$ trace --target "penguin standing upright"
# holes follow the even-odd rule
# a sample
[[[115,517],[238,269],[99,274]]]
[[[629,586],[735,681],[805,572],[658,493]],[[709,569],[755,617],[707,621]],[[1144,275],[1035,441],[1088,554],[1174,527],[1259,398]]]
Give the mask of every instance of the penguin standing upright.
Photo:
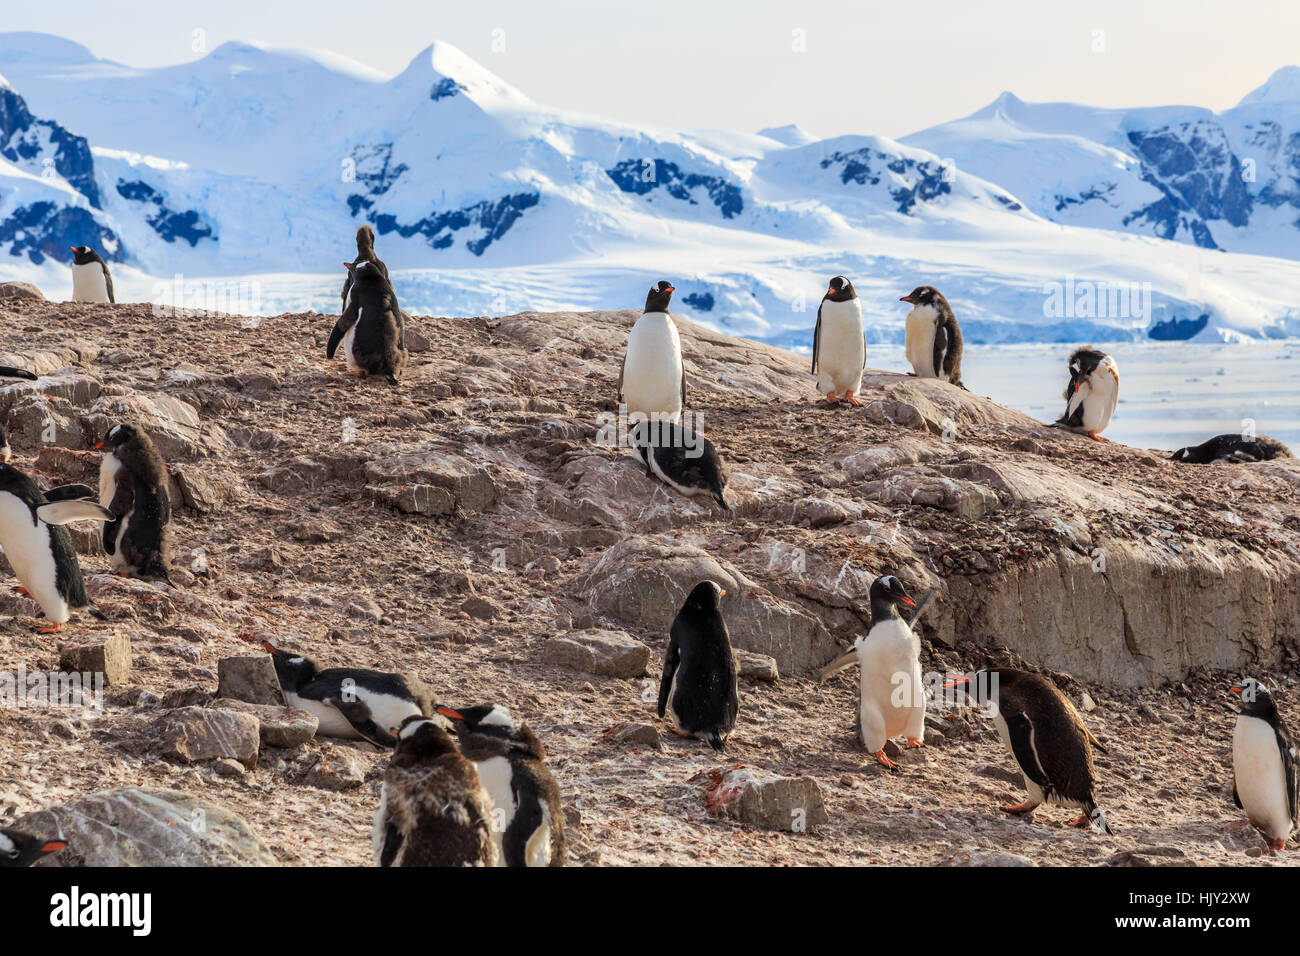
[[[309,711],[319,719],[319,735],[349,739],[362,738],[381,746],[393,747],[396,730],[408,716],[430,716],[434,713],[432,693],[428,687],[413,676],[358,668],[330,668],[321,670],[312,658],[277,648],[265,640],[262,645],[271,655],[278,679],[288,705]]]
[[[980,670],[970,677],[957,678],[959,683],[966,684],[969,701],[982,708],[995,707],[994,718],[1002,743],[1012,755],[1022,773],[1029,800],[1002,808],[1010,814],[1028,814],[1043,802],[1081,810],[1072,825],[1112,833],[1105,814],[1095,803],[1096,776],[1091,746],[1106,750],[1088,729],[1077,709],[1051,681],[1033,673],[1007,668]]]
[[[724,510],[731,510],[723,497],[730,473],[712,442],[692,429],[671,422],[638,421],[629,431],[629,440],[637,454],[646,462],[648,472],[687,497],[702,494],[710,495]]]
[[[1197,446],[1184,447],[1172,453],[1171,460],[1194,464],[1205,464],[1217,461],[1232,463],[1255,462],[1293,457],[1289,448],[1281,442],[1264,435],[1248,438],[1242,435],[1230,433],[1216,436]]]
[[[627,415],[678,421],[686,402],[686,383],[679,334],[675,323],[668,310],[674,288],[666,279],[649,289],[643,313],[629,333],[625,355],[618,382],[618,401],[626,405]]]
[[[73,302],[108,303],[115,303],[112,278],[108,266],[93,248],[84,246],[70,247],[70,251],[75,255],[71,269],[73,278]]]
[[[843,400],[852,405],[862,405],[857,393],[860,389],[865,360],[865,344],[860,301],[850,281],[844,275],[832,278],[819,307],[813,342],[812,373],[818,375],[817,389],[826,394],[826,402],[833,405]]]
[[[737,666],[719,601],[726,593],[713,581],[704,581],[694,587],[671,625],[669,646],[665,658],[658,700],[658,715],[662,718],[668,713],[677,734],[703,740],[716,750],[721,750],[735,725],[739,707]]]
[[[492,837],[492,803],[476,771],[474,763],[460,753],[447,730],[448,720],[439,714],[432,718],[409,716],[399,728],[396,749],[383,780],[380,803],[374,819],[373,844],[375,863],[384,867],[457,866],[496,866],[496,849]]]
[[[1069,361],[1070,380],[1064,393],[1067,404],[1066,412],[1053,425],[1088,435],[1098,441],[1108,441],[1099,434],[1109,424],[1116,408],[1120,381],[1117,365],[1112,356],[1090,347],[1075,350]]]
[[[546,753],[544,746],[527,723],[517,723],[505,707],[497,705],[480,705],[469,708],[437,708],[439,713],[451,719],[461,753],[474,762],[480,779],[493,804],[492,839],[496,845],[499,863],[506,866],[563,866],[565,851],[564,817],[558,785],[545,763]]]
[[[129,424],[119,424],[112,427],[95,448],[109,447],[101,462],[99,484],[99,500],[114,516],[103,528],[103,546],[116,573],[132,576],[160,578],[170,585],[168,525],[171,517],[167,470],[164,461],[146,432]]]
[[[954,313],[944,296],[932,286],[920,286],[899,300],[913,305],[905,320],[905,339],[906,355],[917,377],[939,378],[964,388],[961,379],[961,365],[963,346],[962,336]]]
[[[67,842],[60,840],[44,840],[34,836],[14,830],[0,830],[0,867],[27,867],[42,857],[66,848]]]
[[[62,525],[72,521],[86,519],[104,521],[111,519],[112,513],[92,501],[73,499],[48,500],[27,476],[8,464],[0,464],[0,546],[22,586],[17,589],[38,603],[50,624],[39,628],[42,633],[55,633],[69,620],[72,609],[86,607],[96,611],[86,592],[81,570],[68,531]]]
[[[1244,809],[1250,822],[1262,833],[1273,851],[1281,850],[1300,824],[1300,760],[1291,737],[1268,690],[1254,679],[1248,679],[1239,687],[1231,687],[1232,691],[1241,695],[1242,707],[1238,715],[1233,734],[1233,798],[1237,807]]]
[[[363,259],[355,265],[345,262],[351,284],[346,290],[344,307],[327,343],[327,357],[332,359],[341,343],[351,375],[373,375],[383,377],[392,385],[397,385],[405,367],[407,355],[404,339],[404,316],[391,283],[378,260]]]
[[[356,237],[357,255],[352,264],[354,267],[364,261],[370,261],[375,265],[385,278],[389,278],[386,266],[377,256],[374,250],[374,231],[368,224],[364,224],[357,229]],[[346,309],[348,297],[352,284],[352,269],[348,268],[341,294],[344,308]]]
[[[915,603],[895,576],[887,574],[877,578],[870,587],[871,625],[866,635],[856,642],[859,676],[859,732],[862,743],[880,764],[891,770],[898,766],[883,752],[886,741],[900,734],[905,735],[907,748],[922,747],[926,704],[919,659],[920,641],[914,630],[898,613],[898,604],[915,607]]]

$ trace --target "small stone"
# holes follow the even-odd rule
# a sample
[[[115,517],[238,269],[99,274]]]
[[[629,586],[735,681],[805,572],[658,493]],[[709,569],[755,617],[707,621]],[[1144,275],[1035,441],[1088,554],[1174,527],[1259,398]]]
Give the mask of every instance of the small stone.
[[[581,811],[575,806],[567,805],[563,807],[566,828],[571,828],[576,829],[582,826],[582,816]]]
[[[225,758],[234,758],[249,768],[255,765],[259,751],[260,731],[258,718],[250,714],[208,708],[186,707],[164,713],[154,721],[151,729],[162,754],[189,763],[199,763],[209,760]]]
[[[924,731],[924,743],[928,746],[941,746],[947,739],[943,733],[929,728]]]
[[[1084,712],[1090,713],[1094,711],[1097,706],[1095,702],[1087,692],[1083,692],[1081,695],[1081,706]]]
[[[209,765],[217,775],[227,777],[242,777],[246,775],[247,771],[243,764],[236,760],[231,758],[220,758],[212,761]]]
[[[1187,860],[1185,852],[1175,847],[1163,846],[1143,846],[1117,853],[1104,860],[1105,865],[1115,867],[1164,867],[1196,865],[1192,862]]]
[[[887,740],[882,749],[885,756],[893,760],[896,760],[903,755],[904,751],[894,740]]]
[[[701,775],[708,781],[703,801],[710,814],[728,816],[759,827],[801,833],[828,821],[819,785],[812,777],[785,777],[745,767],[739,767],[728,770],[714,770]]]
[[[461,610],[472,617],[483,620],[494,620],[501,612],[501,608],[490,600],[479,596],[472,596],[464,601],[460,606]]]
[[[66,672],[87,672],[103,674],[104,684],[108,686],[123,685],[129,680],[132,664],[129,638],[124,634],[115,634],[102,638],[91,638],[59,645],[60,669]]]
[[[228,698],[259,704],[286,706],[286,701],[270,656],[265,654],[253,657],[235,657],[222,659],[218,663],[218,698]]]
[[[195,686],[183,688],[177,688],[167,692],[162,698],[161,705],[167,709],[174,709],[195,706],[205,706],[212,698],[212,693],[200,687]]]
[[[318,758],[306,772],[302,781],[311,786],[332,791],[342,791],[359,787],[364,783],[365,775],[364,767],[358,755],[353,750],[332,745],[327,745],[321,748]]]
[[[407,514],[450,515],[454,513],[456,505],[455,497],[452,491],[446,488],[431,484],[398,484],[394,485],[366,485],[366,492],[373,500]]]
[[[614,745],[659,750],[663,750],[663,741],[657,728],[652,724],[641,722],[630,722],[616,725],[605,731],[602,735],[602,739]]]
[[[374,600],[364,595],[354,594],[349,596],[342,602],[341,609],[344,614],[355,619],[378,623],[382,621],[383,611]]]
[[[592,629],[583,631],[574,631],[551,639],[547,644],[542,657],[544,662],[563,666],[595,675],[623,678],[644,676],[650,660],[650,649],[624,632]]]
[[[1033,861],[1021,855],[1006,852],[971,849],[963,849],[955,852],[944,861],[944,865],[967,867],[1032,867],[1037,866]]]
[[[737,664],[738,676],[746,679],[774,682],[780,679],[776,660],[770,656],[751,652],[739,649],[733,649]]]
[[[986,765],[976,769],[975,773],[980,776],[1018,785],[1022,783],[1023,777],[1019,772],[1000,765]]]

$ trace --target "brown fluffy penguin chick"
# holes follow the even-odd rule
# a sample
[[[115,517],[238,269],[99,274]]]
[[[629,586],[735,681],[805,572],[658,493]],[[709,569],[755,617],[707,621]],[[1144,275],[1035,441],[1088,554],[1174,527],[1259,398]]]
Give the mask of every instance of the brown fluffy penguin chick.
[[[388,867],[452,866],[493,866],[496,862],[496,850],[491,836],[492,804],[471,761],[461,754],[447,731],[448,721],[439,715],[433,718],[413,716],[406,718],[398,730],[396,750],[384,777],[380,803],[374,819],[373,846],[376,865]]]
[[[388,278],[388,271],[385,264],[377,257],[374,248],[374,242],[375,238],[373,230],[368,224],[364,224],[358,228],[356,235],[357,255],[352,264],[354,266],[363,261],[369,261],[375,264],[384,276]],[[342,290],[341,296],[345,307],[352,282],[352,274],[349,268]]]
[[[351,280],[343,310],[330,336],[327,346],[327,358],[332,359],[341,345],[350,374],[380,376],[395,386],[403,372],[407,359],[404,337],[404,315],[389,279],[375,262],[364,260],[357,264],[345,263]]]
[[[994,718],[1002,742],[1017,762],[1029,794],[1029,800],[1002,808],[1011,813],[1028,813],[1044,802],[1082,810],[1071,825],[1112,833],[1104,812],[1096,806],[1094,795],[1096,777],[1091,745],[1104,749],[1087,728],[1080,714],[1060,690],[1047,678],[1020,670],[1001,668],[978,671],[969,678],[960,678],[970,700],[980,708],[995,708]]]
[[[115,573],[131,576],[161,578],[169,584],[169,525],[171,513],[166,466],[148,434],[131,424],[117,424],[95,448],[108,448],[101,463],[99,485],[99,502],[115,516],[103,528],[103,544]]]

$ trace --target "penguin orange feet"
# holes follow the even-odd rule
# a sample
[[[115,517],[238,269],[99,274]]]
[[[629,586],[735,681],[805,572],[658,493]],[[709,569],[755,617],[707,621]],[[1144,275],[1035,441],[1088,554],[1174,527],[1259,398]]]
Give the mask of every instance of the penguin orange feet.
[[[30,593],[26,587],[20,585],[18,586],[14,586],[13,590],[17,593],[21,595],[30,597]]]
[[[834,391],[831,392],[826,395],[826,401],[828,405],[835,405],[839,403],[840,399],[837,398]]]
[[[1081,813],[1078,817],[1070,821],[1070,826],[1078,828],[1087,828],[1091,827],[1091,819],[1087,813]]]
[[[1022,803],[1010,805],[1004,805],[1002,809],[1006,812],[1014,814],[1025,814],[1033,811],[1040,804],[1030,801],[1026,801]]]
[[[863,402],[856,396],[853,390],[847,390],[844,399],[850,404],[854,406],[862,406]]]
[[[1269,850],[1280,851],[1284,849],[1286,840],[1282,839],[1277,839],[1268,841]]]
[[[883,749],[876,751],[874,755],[877,761],[888,769],[893,770],[897,770],[897,764],[893,762],[890,758],[885,755]]]
[[[923,739],[907,737],[905,744],[906,749],[911,749],[925,746]]]
[[[54,624],[41,625],[36,628],[36,632],[43,634],[51,634],[59,632],[62,627],[62,623],[52,623]]]
[[[1107,442],[1110,440],[1100,435],[1097,431],[1089,431],[1088,433],[1090,437],[1099,442]]]

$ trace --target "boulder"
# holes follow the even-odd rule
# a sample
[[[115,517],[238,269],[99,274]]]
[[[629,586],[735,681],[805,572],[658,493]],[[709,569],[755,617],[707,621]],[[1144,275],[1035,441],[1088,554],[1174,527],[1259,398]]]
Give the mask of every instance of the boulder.
[[[736,767],[728,770],[714,770],[701,775],[706,785],[704,800],[706,808],[710,814],[728,816],[759,827],[801,833],[827,822],[829,818],[824,807],[820,786],[812,777],[788,777],[746,767]]]
[[[212,702],[211,706],[218,709],[232,710],[253,715],[259,721],[260,743],[265,746],[287,749],[296,748],[314,737],[319,727],[319,720],[314,714],[299,708],[250,703],[240,700],[228,698],[220,698]]]
[[[218,686],[217,697],[239,700],[254,704],[285,706],[286,702],[271,658],[267,653],[254,656],[226,658],[218,661]]]
[[[36,286],[30,283],[18,281],[0,282],[0,301],[11,303],[22,301],[45,301],[45,296]]]
[[[397,484],[430,484],[451,491],[457,508],[467,512],[487,511],[494,505],[501,491],[491,468],[450,451],[438,450],[427,450],[367,461],[363,467],[367,482],[374,485]]]
[[[105,686],[123,686],[129,681],[132,665],[130,639],[123,632],[102,637],[95,636],[59,645],[60,669],[67,672],[80,672],[103,673]]]
[[[100,440],[112,425],[125,421],[133,423],[147,431],[164,460],[193,460],[223,453],[229,444],[223,430],[214,423],[203,423],[193,405],[165,393],[151,392],[117,396],[106,396],[96,401],[86,414],[84,420],[94,442]]]
[[[235,759],[250,769],[256,764],[260,741],[259,719],[252,714],[213,708],[186,707],[166,712],[156,719],[151,726],[152,737],[157,740],[159,752],[164,756],[192,763],[224,758]]]
[[[338,791],[353,789],[361,786],[365,779],[365,766],[357,752],[350,748],[329,744],[321,747],[316,759],[308,768],[303,777],[303,782],[308,785],[327,790]]]
[[[644,677],[650,658],[650,648],[623,632],[597,629],[570,632],[553,638],[547,643],[542,658],[544,662],[563,666],[595,675],[621,678]]]

